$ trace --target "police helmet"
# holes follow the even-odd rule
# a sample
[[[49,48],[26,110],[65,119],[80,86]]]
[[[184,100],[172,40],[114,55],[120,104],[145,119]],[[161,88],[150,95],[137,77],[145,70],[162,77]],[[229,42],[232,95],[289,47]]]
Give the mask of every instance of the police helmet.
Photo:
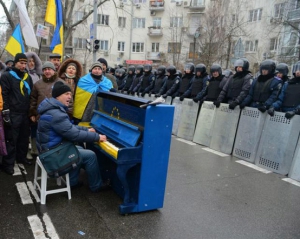
[[[188,69],[190,72],[191,73],[195,72],[194,71],[194,64],[192,63],[187,63],[186,65],[185,63],[184,69],[185,73]]]
[[[145,64],[144,67],[144,71],[147,72],[151,72],[152,70],[152,66],[149,64]]]
[[[166,71],[166,67],[162,65],[158,67],[157,70],[157,74],[160,75],[165,75]]]
[[[298,61],[298,62],[294,64],[292,70],[292,74],[295,76],[296,71],[300,71],[300,61]]]
[[[121,77],[123,77],[125,74],[125,70],[122,68],[117,68],[115,71],[115,75]]]
[[[144,67],[142,65],[138,65],[136,68],[136,71],[139,71],[140,74],[144,73],[143,72]]]
[[[210,69],[210,73],[212,74],[214,72],[218,72],[220,76],[221,74],[222,76],[222,69],[220,65],[218,64],[213,64]]]
[[[268,60],[263,60],[265,61],[261,62],[260,67],[260,74],[262,74],[262,70],[268,70],[268,74],[273,74],[275,73],[276,65],[274,61],[270,59],[266,59]]]
[[[178,71],[177,69],[176,74],[177,75],[181,78],[182,78],[182,73],[179,69]]]
[[[134,74],[135,72],[135,66],[134,65],[130,65],[128,68],[128,72],[129,74]],[[131,72],[132,73],[130,73],[130,72]]]
[[[281,73],[285,76],[287,76],[289,72],[288,65],[284,63],[280,63],[276,66],[276,70],[275,73]]]
[[[206,66],[203,64],[197,64],[195,68],[195,73],[200,72],[201,72],[201,74],[207,73],[206,72]]]
[[[170,73],[170,75],[175,75],[176,73],[176,67],[172,65],[168,67],[167,67],[166,71]]]
[[[152,70],[152,74],[156,76],[157,75],[157,71],[158,70],[154,69]]]
[[[226,77],[228,77],[234,74],[233,73],[230,69],[229,69],[227,69],[223,71],[222,74],[223,75]]]
[[[242,67],[243,71],[248,71],[249,69],[249,61],[245,58],[239,58],[241,59],[237,59],[234,64],[235,71],[237,67]]]

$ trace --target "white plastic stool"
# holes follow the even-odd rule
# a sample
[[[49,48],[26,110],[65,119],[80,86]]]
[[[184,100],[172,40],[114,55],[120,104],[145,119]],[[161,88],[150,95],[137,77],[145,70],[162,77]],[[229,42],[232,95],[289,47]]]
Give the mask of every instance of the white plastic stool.
[[[68,198],[70,201],[71,197],[71,190],[70,186],[69,175],[68,173],[61,177],[57,178],[57,185],[60,186],[61,184],[61,180],[63,180],[66,186],[66,187],[47,191],[47,181],[48,177],[47,173],[40,160],[37,156],[36,160],[34,176],[34,189],[38,188],[40,192],[41,205],[42,204],[46,204],[46,196],[49,194],[53,194],[63,192],[68,192]],[[41,175],[37,175],[39,174],[39,166],[41,170]],[[41,180],[41,186],[38,181],[38,180]],[[64,178],[63,178],[65,175],[65,181]]]

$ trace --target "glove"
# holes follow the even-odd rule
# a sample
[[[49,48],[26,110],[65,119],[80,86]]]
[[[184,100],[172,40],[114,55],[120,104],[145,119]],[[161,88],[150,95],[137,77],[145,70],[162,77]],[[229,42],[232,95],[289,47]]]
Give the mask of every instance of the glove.
[[[149,97],[151,97],[152,92],[149,92]]]
[[[285,116],[287,119],[291,119],[296,113],[294,111],[290,111],[286,113]]]
[[[133,95],[136,93],[133,91],[131,91],[130,94]]]
[[[146,93],[144,92],[142,92],[141,95],[141,97],[144,97]]]
[[[273,117],[275,113],[275,111],[274,107],[270,107],[272,108],[268,108],[270,109],[267,111],[270,116]]]
[[[10,115],[10,110],[3,110],[2,112],[3,118],[3,122],[5,126],[9,126],[10,128],[11,124]]]
[[[113,92],[117,92],[117,90],[113,88],[112,88],[108,91]]]
[[[182,95],[179,99],[181,100],[179,101],[183,101],[184,99],[184,97]]]
[[[245,108],[246,105],[244,104],[240,104],[239,106],[241,110]]]
[[[165,94],[161,96],[164,98],[167,98],[167,94]]]
[[[220,101],[214,101],[213,104],[217,107],[215,108],[219,108],[221,103]]]
[[[130,89],[129,91],[128,89],[127,94],[130,95],[131,93]]]
[[[136,94],[139,98],[140,95],[140,92],[136,92]]]
[[[258,109],[260,111],[263,113],[267,110],[266,106],[259,106]]]
[[[194,100],[193,101],[196,103],[200,102],[198,101],[200,100],[196,97],[192,99]]]
[[[124,94],[124,90],[119,91],[123,94]]]
[[[233,101],[233,102],[229,104],[229,109],[234,110],[235,108],[238,104],[237,102]]]
[[[162,95],[158,93],[159,94],[155,94],[155,97],[160,97]]]

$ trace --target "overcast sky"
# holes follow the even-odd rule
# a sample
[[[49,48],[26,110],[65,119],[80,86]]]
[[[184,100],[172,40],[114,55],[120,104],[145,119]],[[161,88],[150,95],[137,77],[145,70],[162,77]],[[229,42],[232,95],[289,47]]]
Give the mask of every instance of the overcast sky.
[[[4,25],[1,23],[7,22],[6,16],[2,7],[2,5],[0,5],[0,29],[2,30],[5,25]],[[7,9],[9,9],[11,2],[11,0],[4,0],[4,1],[6,4]]]

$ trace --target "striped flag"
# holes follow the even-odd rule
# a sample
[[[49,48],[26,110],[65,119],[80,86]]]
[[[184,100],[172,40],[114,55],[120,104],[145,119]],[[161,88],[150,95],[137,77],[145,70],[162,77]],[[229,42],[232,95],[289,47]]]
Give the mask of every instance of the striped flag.
[[[18,53],[23,53],[25,52],[25,48],[23,43],[21,31],[20,24],[17,24],[16,28],[14,30],[12,35],[9,39],[6,46],[5,45],[5,50],[9,52],[10,54],[14,56]]]
[[[45,21],[54,26],[54,32],[51,44],[50,43],[50,48],[53,53],[57,53],[63,56],[63,18],[62,5],[61,0],[48,0],[48,2],[45,17]]]

